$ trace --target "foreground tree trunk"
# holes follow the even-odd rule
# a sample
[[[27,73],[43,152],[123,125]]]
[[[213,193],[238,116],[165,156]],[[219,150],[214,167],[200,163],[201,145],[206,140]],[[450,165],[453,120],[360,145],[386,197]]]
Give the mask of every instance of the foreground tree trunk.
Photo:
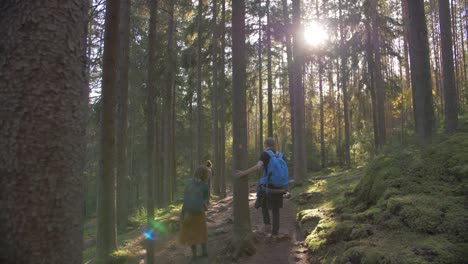
[[[416,133],[421,142],[426,143],[430,141],[433,135],[434,119],[434,114],[432,92],[430,60],[429,59],[429,49],[427,29],[423,0],[408,0],[407,3],[409,23],[409,46],[412,83],[414,116],[416,125],[415,127]]]
[[[102,163],[98,186],[97,229],[97,259],[105,261],[113,251],[117,250],[116,235],[116,202],[115,175],[114,171],[115,165],[115,129],[116,85],[118,63],[117,59],[119,55],[119,12],[120,4],[119,0],[106,2],[104,46],[102,77],[102,103],[103,107],[102,120],[102,128],[101,157]]]
[[[147,104],[146,108],[147,136],[147,210],[147,223],[149,228],[151,227],[151,223],[154,219],[154,178],[155,172],[154,163],[155,149],[154,142],[155,124],[154,119],[157,112],[156,106],[157,72],[156,64],[157,62],[157,53],[156,49],[157,37],[156,33],[158,1],[156,0],[150,0],[150,14],[149,29],[148,52],[148,67],[147,78],[148,82],[147,89]],[[149,238],[146,242],[146,263],[150,264],[154,263],[154,245]]]
[[[448,133],[453,133],[457,128],[458,119],[457,110],[457,101],[456,85],[454,71],[454,65],[452,45],[452,31],[451,26],[450,5],[449,0],[439,0],[439,12],[441,36],[442,61],[443,67],[443,84],[444,88],[445,110],[445,131]]]
[[[82,263],[82,251],[83,179],[82,172],[84,161],[85,116],[88,99],[88,90],[86,86],[86,44],[87,1],[63,1],[56,3],[45,1],[3,1],[0,5],[0,76],[0,205],[1,210],[0,217],[0,263]]]
[[[294,102],[292,113],[294,116],[293,156],[294,162],[294,177],[296,181],[303,179],[306,175],[307,170],[305,145],[305,127],[304,118],[305,114],[304,101],[304,91],[302,83],[303,56],[302,47],[303,40],[302,35],[300,0],[292,0],[293,12],[294,43],[293,57],[294,59],[293,66],[293,72]]]
[[[232,41],[233,45],[232,49],[233,55],[233,84],[232,88],[233,104],[233,169],[236,170],[244,169],[247,165],[247,125],[246,102],[246,69],[245,36],[245,4],[244,0],[237,0],[232,2]],[[251,229],[248,194],[249,195],[247,176],[234,181],[234,203],[233,212],[234,218],[232,250],[234,251],[234,256],[238,257],[246,254],[251,255],[255,250],[252,244],[251,237]]]
[[[129,191],[130,183],[128,173],[128,162],[127,153],[128,139],[127,135],[128,125],[127,117],[128,107],[128,78],[129,62],[130,20],[130,0],[121,0],[120,5],[121,16],[120,27],[120,43],[121,43],[119,63],[119,80],[118,87],[119,91],[118,104],[118,118],[117,159],[117,226],[119,230],[124,231],[127,224],[129,213],[129,199],[130,201]]]

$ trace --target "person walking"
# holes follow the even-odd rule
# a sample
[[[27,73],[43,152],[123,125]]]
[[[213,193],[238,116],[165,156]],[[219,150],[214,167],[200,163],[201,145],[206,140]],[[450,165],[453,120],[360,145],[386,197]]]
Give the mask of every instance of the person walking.
[[[279,236],[280,216],[280,210],[283,206],[283,194],[287,193],[288,186],[276,186],[270,183],[271,172],[269,172],[269,163],[272,158],[279,158],[284,160],[281,153],[276,151],[276,141],[272,138],[267,138],[264,142],[264,151],[260,156],[257,164],[248,169],[243,171],[241,170],[235,172],[234,177],[239,179],[263,169],[263,176],[257,188],[257,199],[256,208],[258,206],[262,208],[262,213],[264,225],[264,232],[271,232],[272,236]],[[272,220],[271,222],[269,210],[272,210]],[[287,167],[286,169],[286,175],[287,173]]]
[[[178,240],[183,245],[190,246],[192,253],[192,260],[197,260],[197,246],[200,245],[202,250],[202,257],[208,257],[207,248],[207,243],[208,237],[205,211],[207,210],[208,202],[208,185],[206,181],[210,177],[211,171],[207,166],[199,166],[195,172],[194,177],[189,180],[184,191],[184,195],[182,211],[182,225]]]

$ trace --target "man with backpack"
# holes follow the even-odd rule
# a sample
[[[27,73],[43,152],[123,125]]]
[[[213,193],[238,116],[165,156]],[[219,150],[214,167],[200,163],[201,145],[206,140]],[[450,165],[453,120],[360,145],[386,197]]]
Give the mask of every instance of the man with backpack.
[[[271,232],[271,236],[277,236],[279,232],[280,216],[279,210],[283,205],[283,194],[287,193],[289,181],[287,166],[282,153],[276,151],[276,144],[274,138],[267,138],[264,142],[265,151],[261,155],[256,165],[244,171],[237,171],[234,175],[237,179],[253,173],[264,168],[262,177],[259,182],[257,190],[257,199],[256,208],[262,207],[263,221],[265,225],[265,232]],[[269,210],[272,210],[272,227],[271,224]]]

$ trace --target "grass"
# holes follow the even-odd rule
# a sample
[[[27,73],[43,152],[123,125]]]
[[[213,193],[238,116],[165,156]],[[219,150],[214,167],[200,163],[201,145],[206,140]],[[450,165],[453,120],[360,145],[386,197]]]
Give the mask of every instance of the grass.
[[[468,263],[468,118],[463,118],[460,123],[461,131],[451,136],[438,135],[430,146],[420,146],[415,143],[387,146],[380,155],[370,161],[365,168],[343,171],[332,169],[309,175],[317,180],[306,180],[295,187],[293,200],[298,204],[297,220],[306,234],[305,244],[312,252],[312,262],[325,263]],[[337,175],[331,178],[319,178],[326,175]]]

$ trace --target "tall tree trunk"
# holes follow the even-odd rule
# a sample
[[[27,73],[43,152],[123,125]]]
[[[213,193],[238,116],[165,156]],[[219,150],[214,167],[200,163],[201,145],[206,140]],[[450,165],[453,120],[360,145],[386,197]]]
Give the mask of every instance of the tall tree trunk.
[[[162,109],[164,109],[163,114],[164,137],[163,142],[164,142],[163,157],[164,162],[163,166],[164,188],[164,205],[168,205],[172,202],[173,184],[173,179],[175,176],[175,172],[173,167],[174,163],[174,142],[173,140],[175,131],[174,130],[174,124],[175,122],[173,113],[175,109],[173,103],[174,99],[175,78],[176,68],[174,50],[175,43],[174,42],[174,0],[166,1],[168,10],[168,33],[167,50],[168,54],[166,63],[167,67],[166,77],[167,79],[164,96],[163,97],[163,105]]]
[[[221,197],[226,197],[226,179],[225,156],[225,144],[226,140],[225,131],[225,93],[226,89],[225,74],[225,58],[226,36],[226,28],[225,24],[226,20],[226,6],[225,0],[221,0],[222,4],[221,17],[221,45],[220,62],[221,66],[220,71],[220,91],[219,95],[220,99],[220,133],[219,137],[220,139],[219,147],[220,157],[219,169],[220,187],[220,191]]]
[[[452,44],[452,35],[451,26],[450,7],[449,0],[439,0],[439,15],[441,35],[442,60],[443,68],[444,100],[445,98],[445,129],[446,133],[452,133],[456,130],[458,121],[457,110],[457,103],[456,86],[454,71],[454,66]]]
[[[292,112],[294,105],[293,99],[294,101],[293,78],[294,80],[293,73],[293,56],[292,51],[290,26],[289,12],[287,0],[282,0],[283,13],[283,17],[285,26],[285,33],[286,47],[287,59],[288,81],[289,95],[291,114],[291,130],[292,142],[294,142],[294,134],[295,136],[294,127],[294,115]]]
[[[1,210],[0,217],[0,233],[1,263],[82,263],[83,174],[86,117],[88,98],[88,90],[86,84],[86,37],[88,1],[63,1],[53,3],[49,1],[3,1],[0,5],[0,48],[0,192]]]
[[[273,137],[273,107],[272,88],[273,84],[272,67],[271,34],[270,4],[270,0],[266,0],[267,18],[267,28],[266,26],[267,32],[267,60],[268,82],[268,103],[267,101],[268,107],[267,113],[268,117],[267,116],[268,123],[268,137]]]
[[[119,49],[119,1],[108,1],[106,5],[105,23],[102,83],[102,102],[103,106],[102,119],[102,130],[101,157],[102,163],[98,186],[99,186],[98,198],[97,227],[97,258],[103,260],[108,258],[110,253],[117,249],[116,236],[116,191],[115,187],[116,179],[114,172],[115,164],[115,113],[116,101],[115,94],[117,85],[116,80],[117,76]]]
[[[431,16],[430,22],[431,30],[430,29],[432,40],[432,48],[430,52],[432,51],[433,55],[432,57],[430,53],[430,60],[433,56],[434,60],[432,66],[431,73],[433,73],[433,83],[434,87],[433,88],[436,92],[436,98],[439,97],[440,99],[441,108],[443,108],[444,103],[441,81],[440,82],[441,77],[440,56],[440,46],[438,42],[438,30],[436,18],[437,14],[436,1],[434,0],[430,0]],[[442,116],[442,110],[437,112]]]
[[[259,88],[258,92],[259,110],[259,149],[262,150],[264,146],[263,145],[263,111],[263,83],[262,62],[262,29],[263,23],[262,25],[261,6],[261,1],[258,1],[259,5],[258,9],[259,11],[258,16],[259,35],[258,44],[258,60]]]
[[[130,184],[128,172],[128,160],[127,155],[128,139],[127,135],[128,125],[127,117],[128,107],[128,76],[129,62],[130,8],[130,0],[120,0],[120,40],[119,77],[118,90],[119,88],[118,118],[117,159],[117,225],[119,230],[124,230],[127,224],[129,213],[129,199],[130,201],[129,190]]]
[[[305,100],[304,95],[304,91],[302,83],[303,55],[302,41],[303,43],[301,19],[300,0],[292,0],[293,14],[294,42],[294,61],[293,65],[294,99],[293,111],[292,112],[294,116],[294,133],[295,131],[293,146],[294,170],[294,178],[298,181],[306,177],[307,169],[307,163],[305,147],[305,122],[304,118],[305,114],[304,103]]]
[[[233,109],[233,146],[233,170],[245,169],[247,163],[247,131],[246,108],[246,74],[245,31],[245,4],[244,0],[232,1],[232,33],[233,83],[232,87]],[[233,212],[234,218],[233,235],[234,237],[232,245],[236,248],[236,255],[243,255],[245,250],[251,252],[255,250],[252,244],[251,237],[251,230],[248,195],[249,195],[248,184],[248,179],[246,177],[234,181],[234,203]]]
[[[196,154],[196,163],[197,161],[196,168],[202,163],[202,133],[203,118],[202,95],[202,89],[201,85],[202,81],[202,66],[201,62],[202,50],[202,28],[201,26],[202,22],[203,0],[198,0],[198,16],[197,21],[198,25],[197,26],[198,30],[197,51],[197,107],[197,125]]]
[[[382,75],[380,44],[379,25],[378,0],[371,0],[370,7],[370,11],[372,23],[372,37],[374,60],[374,75],[375,85],[377,93],[377,101],[378,133],[379,134],[377,147],[380,147],[384,145],[386,140],[385,113],[385,96],[384,85]]]
[[[321,160],[321,167],[324,168],[326,167],[326,153],[325,145],[324,124],[324,107],[323,86],[323,82],[322,78],[324,69],[322,58],[320,56],[319,61],[319,81],[320,111],[320,130]]]
[[[157,51],[156,47],[157,39],[157,24],[158,0],[150,0],[150,17],[149,26],[148,49],[148,67],[147,78],[148,82],[147,87],[147,104],[146,108],[147,136],[147,210],[147,226],[151,228],[151,224],[154,219],[154,180],[155,172],[154,163],[155,147],[154,143],[155,139],[155,114],[158,112],[156,107],[157,73],[156,62],[157,64]],[[150,239],[146,239],[146,263],[150,264],[154,264],[154,242]]]
[[[404,52],[405,70],[406,89],[411,89],[410,67],[408,55],[409,53],[409,40],[408,21],[407,0],[401,0],[402,4],[403,30],[404,38],[403,36],[404,44]]]
[[[433,105],[429,55],[429,49],[427,29],[423,0],[412,0],[407,2],[408,6],[410,55],[413,97],[413,104],[416,134],[423,143],[429,142],[432,138],[434,121],[434,112]]]
[[[339,10],[340,30],[341,62],[341,83],[343,94],[343,103],[344,125],[345,131],[344,154],[344,161],[346,166],[351,166],[350,155],[350,131],[349,108],[349,97],[347,89],[347,82],[348,78],[347,69],[347,61],[348,63],[347,54],[347,46],[345,42],[345,38],[344,25],[342,13],[342,0],[339,0]]]
[[[379,132],[378,125],[377,108],[377,104],[375,88],[375,84],[374,71],[375,73],[374,64],[374,59],[372,55],[372,41],[370,23],[366,23],[367,37],[366,52],[367,62],[369,77],[369,90],[371,97],[372,117],[374,137],[374,144],[376,147],[379,146]]]
[[[212,188],[215,195],[220,196],[220,186],[219,179],[220,175],[219,166],[219,138],[218,115],[219,110],[218,107],[218,48],[218,24],[217,26],[218,5],[217,0],[213,0],[213,30],[212,47],[213,67],[213,71],[212,102],[213,124],[213,132],[212,136],[213,148],[213,156],[214,166],[213,181]]]
[[[318,56],[319,70],[318,68],[319,80],[319,84],[320,116],[320,145],[321,163],[321,167],[324,168],[326,167],[326,156],[325,149],[324,128],[324,108],[323,87],[323,80],[322,80],[324,68],[322,56],[320,53]],[[320,19],[319,7],[318,0],[316,0],[315,5],[316,9],[316,13],[317,19]]]

